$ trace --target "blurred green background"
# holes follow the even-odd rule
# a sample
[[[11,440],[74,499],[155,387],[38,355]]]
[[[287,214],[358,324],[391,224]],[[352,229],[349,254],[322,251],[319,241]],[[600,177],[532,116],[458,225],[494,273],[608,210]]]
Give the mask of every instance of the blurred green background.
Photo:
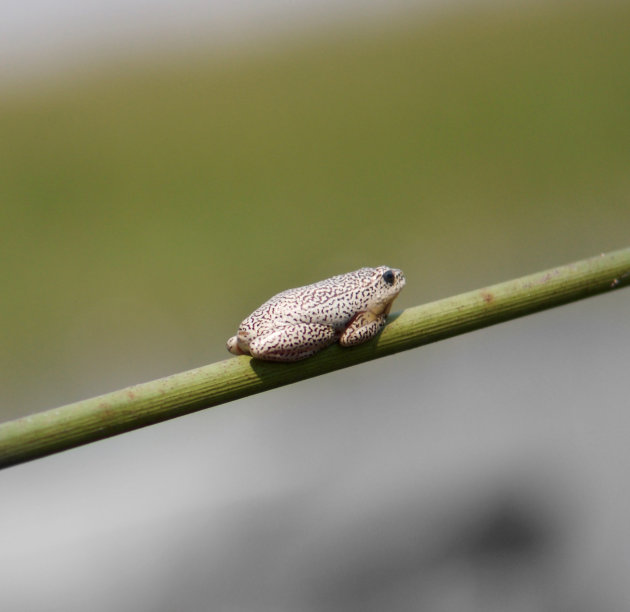
[[[559,2],[404,14],[253,42],[221,53],[199,50],[166,58],[136,57],[91,72],[30,87],[3,90],[0,105],[0,203],[2,210],[0,356],[0,417],[7,419],[228,357],[223,344],[244,316],[275,292],[367,265],[389,264],[405,270],[409,284],[395,305],[401,308],[627,245],[630,215],[630,4]]]
[[[404,269],[409,282],[394,306],[399,309],[630,245],[630,2],[444,2],[362,15],[380,0],[317,4],[349,7],[345,17],[279,28],[228,44],[171,49],[158,34],[141,54],[124,53],[128,2],[55,2],[64,19],[60,38],[69,37],[71,11],[91,11],[95,38],[106,8],[115,4],[116,59],[86,60],[78,67],[19,84],[0,81],[0,277],[0,419],[8,419],[229,357],[224,343],[244,317],[275,292],[364,266],[386,264]],[[624,290],[499,325],[121,435],[0,472],[0,609],[78,612],[203,610],[272,612],[551,611],[612,612],[628,609],[630,419],[627,402],[630,291]],[[177,17],[197,1],[133,4],[143,20],[169,5]]]

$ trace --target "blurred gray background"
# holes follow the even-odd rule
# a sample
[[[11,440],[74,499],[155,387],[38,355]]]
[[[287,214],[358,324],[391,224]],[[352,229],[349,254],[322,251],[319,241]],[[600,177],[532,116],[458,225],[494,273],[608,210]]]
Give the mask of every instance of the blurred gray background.
[[[34,1],[0,6],[0,275],[0,417],[10,419],[229,357],[223,345],[244,317],[273,293],[369,264],[402,267],[409,282],[393,308],[397,310],[629,245],[630,221],[630,2],[397,2],[249,0],[240,2]],[[630,291],[619,291],[201,412],[0,472],[0,606],[3,610],[438,611],[616,611],[629,609],[630,513],[627,387]]]

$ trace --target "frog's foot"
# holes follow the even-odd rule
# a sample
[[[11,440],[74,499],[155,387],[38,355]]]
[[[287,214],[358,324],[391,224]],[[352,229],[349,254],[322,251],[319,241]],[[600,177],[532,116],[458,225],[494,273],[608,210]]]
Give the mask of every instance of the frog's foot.
[[[234,337],[229,338],[226,344],[227,350],[231,353],[237,355],[242,355],[246,353],[239,347],[238,342],[237,336],[232,336]]]
[[[367,341],[375,336],[382,328],[385,324],[386,320],[386,314],[377,315],[369,311],[358,313],[348,326],[340,338],[339,343],[345,347],[357,345]]]
[[[297,324],[284,327],[264,336],[254,339],[249,346],[250,353],[254,357],[262,360],[288,362],[301,360],[310,356],[336,341],[338,333],[334,328],[324,325],[312,323],[308,324]]]

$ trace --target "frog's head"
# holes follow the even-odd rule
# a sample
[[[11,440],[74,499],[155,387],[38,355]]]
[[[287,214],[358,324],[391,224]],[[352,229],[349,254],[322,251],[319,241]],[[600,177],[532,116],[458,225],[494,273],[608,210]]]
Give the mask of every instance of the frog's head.
[[[405,276],[401,270],[384,266],[373,268],[373,273],[370,284],[373,292],[368,304],[368,310],[376,315],[388,314],[394,300],[403,288],[406,282]]]

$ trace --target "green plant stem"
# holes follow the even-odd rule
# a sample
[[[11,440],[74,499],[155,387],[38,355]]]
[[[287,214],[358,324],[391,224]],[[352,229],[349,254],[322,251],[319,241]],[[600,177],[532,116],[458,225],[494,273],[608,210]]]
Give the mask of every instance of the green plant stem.
[[[243,397],[443,339],[629,285],[630,281],[630,248],[621,250],[408,309],[390,316],[388,324],[377,338],[363,345],[347,349],[334,345],[305,361],[289,364],[256,361],[246,356],[236,357],[12,421],[0,425],[0,468],[13,465]]]

